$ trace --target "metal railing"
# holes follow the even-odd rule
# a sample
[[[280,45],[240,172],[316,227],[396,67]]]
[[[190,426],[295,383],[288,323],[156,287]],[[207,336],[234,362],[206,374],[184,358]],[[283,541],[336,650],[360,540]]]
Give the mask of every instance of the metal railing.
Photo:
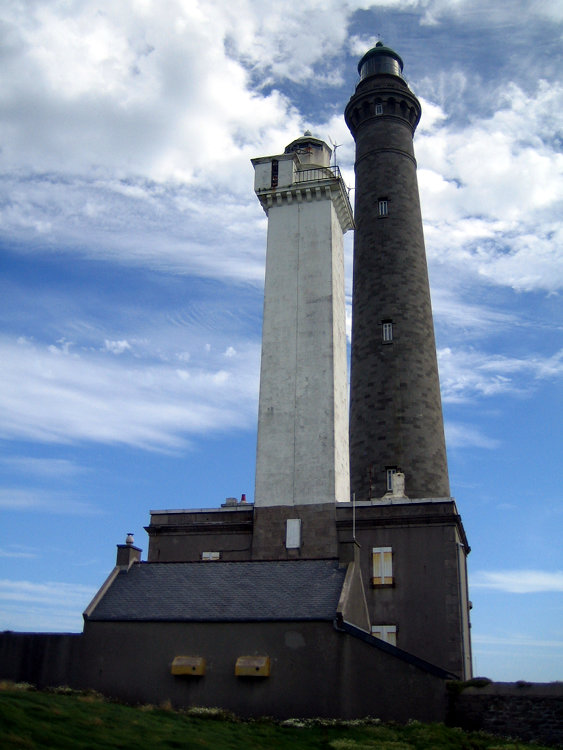
[[[329,179],[341,178],[340,169],[337,165],[332,167],[324,167],[299,170],[294,173],[294,182],[297,183]]]

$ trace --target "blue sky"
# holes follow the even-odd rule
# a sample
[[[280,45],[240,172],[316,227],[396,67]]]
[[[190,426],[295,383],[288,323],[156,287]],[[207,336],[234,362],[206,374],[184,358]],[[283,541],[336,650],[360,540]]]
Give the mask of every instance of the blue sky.
[[[146,553],[149,509],[219,506],[226,496],[253,495],[266,218],[254,195],[251,158],[278,153],[306,129],[340,145],[336,154],[348,185],[353,186],[353,141],[341,116],[356,83],[358,58],[380,38],[404,57],[406,78],[422,103],[423,115],[415,140],[438,348],[452,489],[468,533],[475,672],[499,680],[563,679],[563,593],[561,454],[563,231],[563,158],[562,7],[558,1],[427,0],[260,2],[122,0],[118,3],[36,1],[6,4],[1,12],[0,147],[0,630],[80,631],[82,611],[115,563],[115,547],[130,530]],[[347,265],[351,268],[352,233],[346,237]]]

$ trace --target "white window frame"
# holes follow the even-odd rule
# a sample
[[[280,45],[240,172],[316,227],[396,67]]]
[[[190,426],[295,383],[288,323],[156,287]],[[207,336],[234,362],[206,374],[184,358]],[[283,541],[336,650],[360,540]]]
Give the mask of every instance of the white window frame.
[[[389,320],[382,322],[382,341],[385,343],[391,343],[393,340],[393,322]]]
[[[397,467],[386,467],[386,483],[387,491],[390,492],[393,490],[393,477],[397,472]]]
[[[397,646],[397,625],[371,625],[371,634],[376,637],[393,646]]]
[[[220,556],[220,552],[216,551],[203,551],[201,554],[201,559],[205,561],[210,561],[219,560],[221,555]]]
[[[372,550],[372,582],[373,586],[392,585],[394,582],[393,575],[392,552],[392,547],[374,547]]]
[[[380,217],[387,216],[388,216],[388,199],[378,199],[378,209],[379,215]]]

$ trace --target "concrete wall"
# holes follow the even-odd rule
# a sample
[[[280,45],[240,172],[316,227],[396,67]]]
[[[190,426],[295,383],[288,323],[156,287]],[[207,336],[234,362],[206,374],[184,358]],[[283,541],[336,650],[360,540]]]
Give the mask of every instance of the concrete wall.
[[[200,705],[225,707],[242,716],[271,716],[279,718],[314,716],[353,718],[367,715],[404,722],[411,718],[426,721],[441,721],[445,715],[446,697],[443,680],[379,650],[348,634],[337,631],[331,622],[286,623],[86,623],[84,636],[50,636],[51,654],[36,648],[38,636],[26,634],[0,634],[0,677],[34,682],[40,685],[66,684],[76,688],[91,688],[130,703],[160,703],[168,699],[176,706]],[[235,662],[240,655],[268,655],[271,661],[271,675],[264,678],[235,678]],[[179,655],[203,656],[206,660],[206,672],[204,677],[175,677],[170,672],[172,660]],[[35,648],[32,658],[28,656],[30,648]],[[69,648],[77,648],[70,657]]]
[[[348,463],[347,392],[343,249],[342,230],[332,201],[330,188],[325,192],[312,182],[299,187],[300,200],[289,192],[280,196],[268,210],[268,234],[262,344],[255,499],[256,507],[323,503],[349,499]]]

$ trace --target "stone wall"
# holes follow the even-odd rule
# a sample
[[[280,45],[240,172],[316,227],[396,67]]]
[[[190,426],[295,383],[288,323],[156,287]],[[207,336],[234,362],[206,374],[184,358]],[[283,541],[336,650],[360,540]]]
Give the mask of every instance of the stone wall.
[[[466,683],[449,683],[451,701],[448,723],[470,730],[482,730],[499,735],[563,747],[563,682],[545,683],[518,682],[514,683],[495,683],[487,681],[472,680]]]
[[[450,494],[435,343],[424,241],[412,137],[415,124],[420,116],[420,104],[401,77],[375,74],[360,81],[346,108],[346,121],[356,141],[356,173],[352,336],[350,374],[350,488],[358,501],[381,497],[387,492],[387,469],[395,469],[405,473],[406,493],[409,498],[446,497]],[[383,340],[383,322],[392,324],[392,336]],[[385,202],[386,209],[381,213],[380,202]],[[378,104],[383,109],[376,115]]]

